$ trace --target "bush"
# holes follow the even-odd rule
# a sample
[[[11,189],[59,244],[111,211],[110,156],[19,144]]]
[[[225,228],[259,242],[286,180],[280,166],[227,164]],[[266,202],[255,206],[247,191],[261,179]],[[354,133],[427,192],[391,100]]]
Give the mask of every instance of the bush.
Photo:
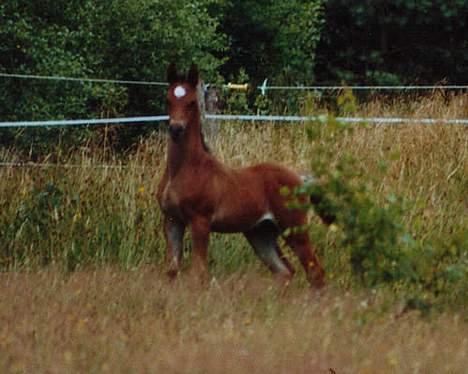
[[[344,251],[352,274],[361,284],[367,287],[389,286],[393,290],[404,290],[409,307],[426,308],[433,303],[449,299],[455,304],[462,304],[468,302],[468,269],[467,254],[468,236],[464,230],[462,234],[455,234],[449,241],[438,243],[415,240],[405,224],[405,215],[412,203],[390,192],[384,199],[379,199],[375,192],[388,166],[388,160],[380,161],[380,175],[369,175],[352,154],[344,153],[337,159],[331,144],[352,131],[356,127],[340,123],[332,116],[319,116],[319,120],[308,123],[307,135],[314,149],[314,158],[311,166],[318,183],[309,183],[295,191],[296,195],[309,194],[315,204],[306,204],[305,208],[313,209],[321,216],[327,215],[334,218],[333,226],[334,230],[335,245],[338,251]],[[350,103],[349,93],[345,93],[345,99],[339,98],[342,103]]]

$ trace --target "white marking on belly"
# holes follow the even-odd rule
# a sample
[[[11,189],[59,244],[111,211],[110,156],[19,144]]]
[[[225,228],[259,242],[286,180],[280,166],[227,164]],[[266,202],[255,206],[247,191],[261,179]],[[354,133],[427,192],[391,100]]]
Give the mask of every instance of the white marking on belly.
[[[318,183],[317,182],[316,178],[312,175],[300,175],[301,178],[303,183],[309,185],[314,184]]]
[[[256,225],[263,221],[270,221],[275,222],[275,218],[271,212],[268,211],[262,215],[257,221],[255,225]]]
[[[180,98],[184,97],[186,94],[187,93],[185,88],[181,86],[178,86],[174,89],[174,93],[175,97]]]

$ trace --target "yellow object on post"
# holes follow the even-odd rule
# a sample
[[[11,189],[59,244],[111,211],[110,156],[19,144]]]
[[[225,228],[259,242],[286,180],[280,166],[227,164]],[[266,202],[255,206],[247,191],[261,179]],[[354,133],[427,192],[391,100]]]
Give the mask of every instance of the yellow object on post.
[[[247,91],[249,86],[249,83],[241,84],[228,83],[227,86],[229,89],[234,90],[243,91]]]

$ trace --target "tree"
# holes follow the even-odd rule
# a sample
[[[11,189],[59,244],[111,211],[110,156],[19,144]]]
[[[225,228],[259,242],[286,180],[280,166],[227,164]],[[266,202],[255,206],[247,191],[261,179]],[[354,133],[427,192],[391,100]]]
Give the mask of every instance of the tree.
[[[228,76],[236,73],[244,67],[248,75],[258,82],[266,78],[274,79],[276,83],[305,83],[314,81],[314,71],[316,47],[320,37],[323,20],[323,0],[283,0],[279,1],[267,0],[232,0],[227,2],[221,29],[230,37],[231,46],[228,61],[223,68],[224,74]]]
[[[381,0],[377,1],[365,0],[328,0],[326,6],[326,25],[318,50],[316,74],[320,82],[332,82],[343,81],[347,82],[393,84],[412,82],[433,84],[443,80],[453,83],[465,83],[468,72],[468,40],[466,36],[468,17],[468,0],[446,0]]]
[[[198,0],[187,2],[180,0],[46,0],[39,2],[23,0],[5,0],[0,5],[0,71],[11,73],[138,80],[164,81],[166,67],[170,61],[177,61],[183,68],[196,60],[207,77],[214,77],[223,59],[214,55],[221,52],[227,48],[227,39],[217,31],[219,20],[208,11],[219,0]],[[5,120],[38,120],[102,116],[137,115],[160,113],[164,108],[163,92],[160,88],[141,86],[121,86],[59,81],[20,80],[0,78],[0,119]],[[17,141],[32,142],[36,140],[46,143],[49,136],[60,136],[64,132],[36,131],[27,130],[31,137],[16,137]],[[17,133],[2,131],[2,143],[7,145]],[[140,133],[142,127],[130,129],[128,133]]]

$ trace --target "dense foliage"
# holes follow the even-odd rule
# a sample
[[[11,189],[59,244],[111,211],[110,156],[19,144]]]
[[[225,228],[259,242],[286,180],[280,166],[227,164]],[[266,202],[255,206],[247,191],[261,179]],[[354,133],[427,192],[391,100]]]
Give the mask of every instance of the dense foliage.
[[[0,32],[0,65],[2,71],[13,73],[120,79],[150,81],[161,81],[168,63],[175,60],[186,66],[193,60],[198,61],[210,78],[223,61],[213,55],[214,51],[223,52],[227,45],[225,38],[217,32],[218,24],[217,18],[208,14],[208,6],[217,0],[198,0],[189,4],[179,0],[90,1],[62,1],[32,2],[19,0],[4,2],[0,7],[0,18],[2,25]],[[124,111],[145,112],[162,108],[159,103],[154,102],[154,93],[145,88],[103,87],[98,85],[55,82],[22,81],[2,79],[1,118],[17,118],[40,119],[52,117],[77,116],[91,114],[98,115],[108,111],[118,113]]]
[[[189,3],[179,0],[165,0],[57,1],[35,2],[10,0],[0,5],[0,71],[11,73],[103,78],[150,81],[162,81],[169,61],[177,60],[180,65],[187,66],[194,60],[199,63],[207,77],[214,77],[223,59],[214,56],[213,52],[223,52],[227,46],[226,38],[217,32],[218,18],[209,14],[208,9],[217,0],[199,0]],[[73,82],[26,80],[2,78],[0,82],[0,119],[5,120],[35,120],[68,118],[111,117],[122,115],[160,113],[163,108],[162,91],[160,87],[133,85],[127,86]],[[41,130],[26,133],[2,132],[3,143],[29,146],[36,150],[40,146],[57,143],[64,132]],[[69,130],[74,136],[67,136],[68,141],[72,144],[88,133]],[[132,139],[132,133],[141,133],[142,128],[134,129],[126,129],[125,139]]]
[[[318,51],[316,74],[321,82],[335,82],[385,84],[414,83],[432,84],[445,81],[452,83],[465,84],[468,73],[468,41],[466,34],[468,23],[468,1],[464,0],[447,1],[443,0],[383,0],[379,1],[365,0],[328,0],[325,25]]]
[[[468,71],[468,48],[466,35],[468,0],[444,1],[425,1],[403,0],[394,1],[290,0],[197,0],[189,2],[178,0],[121,0],[47,1],[5,0],[0,5],[0,73],[10,73],[152,81],[164,81],[165,69],[170,61],[177,61],[182,67],[197,61],[207,82],[231,81],[251,83],[253,88],[267,77],[270,84],[354,83],[393,84],[410,82],[433,83],[445,80],[450,83],[464,84]],[[164,111],[163,89],[159,86],[105,84],[101,83],[24,79],[0,77],[0,121],[109,117],[158,114]],[[102,143],[102,132],[81,128],[77,131],[49,129],[20,131],[0,130],[0,145],[31,151],[30,155],[45,154],[58,144],[69,148],[91,142]],[[251,90],[247,96],[235,93],[225,98],[225,110],[245,113],[249,111],[272,112],[274,103],[276,109],[297,113],[301,99],[296,92],[280,92],[261,97],[258,90]],[[155,127],[149,126],[126,126],[118,130],[117,142],[125,149],[135,144],[136,138]]]
[[[292,84],[312,82],[314,78],[314,72],[316,49],[320,37],[323,21],[323,0],[294,0],[285,1],[261,0],[252,1],[231,0],[225,13],[222,25],[223,32],[230,37],[231,47],[228,60],[224,67],[224,71],[228,74],[234,74],[241,68],[245,69],[250,76],[259,83],[266,78],[273,78],[278,82]]]

